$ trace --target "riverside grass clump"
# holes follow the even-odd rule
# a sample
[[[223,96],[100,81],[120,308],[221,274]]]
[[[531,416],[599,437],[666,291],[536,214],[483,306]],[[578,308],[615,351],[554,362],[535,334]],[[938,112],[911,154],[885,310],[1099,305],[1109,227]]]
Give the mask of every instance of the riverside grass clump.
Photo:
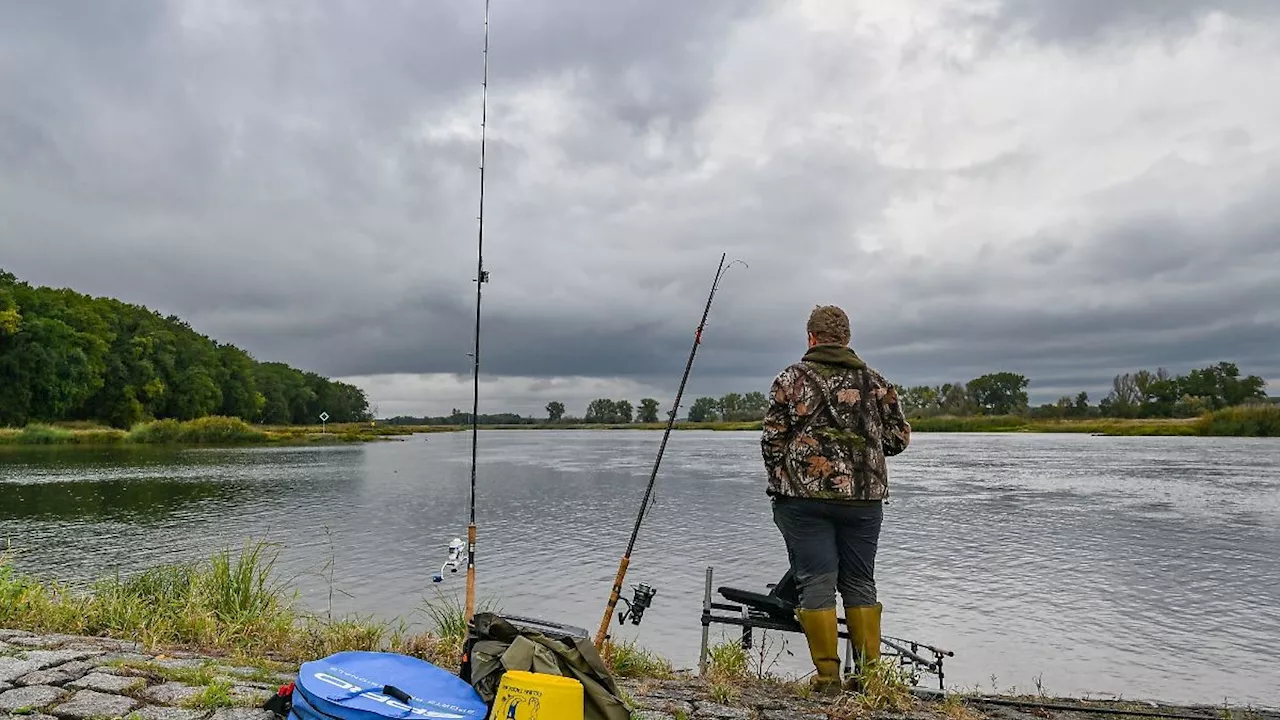
[[[135,427],[128,436],[131,442],[143,444],[196,444],[235,445],[266,442],[267,438],[266,433],[253,427],[243,420],[236,418],[220,416],[210,416],[184,422],[168,419],[152,422]]]
[[[1211,436],[1280,437],[1280,405],[1253,405],[1228,408],[1210,413],[1200,418],[1198,424],[1199,434]]]
[[[297,663],[345,650],[387,650],[414,655],[448,668],[460,659],[462,611],[427,603],[446,632],[408,633],[403,622],[390,623],[358,618],[337,619],[296,609],[293,595],[273,579],[276,558],[266,543],[248,543],[237,556],[223,549],[203,561],[162,565],[126,578],[108,577],[79,590],[57,582],[44,582],[18,572],[13,566],[11,550],[0,551],[0,627],[38,632],[110,637],[135,641],[152,648],[174,647],[224,653],[240,658]]]
[[[0,445],[21,445],[28,446],[51,445],[115,445],[126,441],[127,433],[118,429],[95,427],[84,429],[37,424],[33,424],[20,429],[0,429]]]
[[[619,677],[628,678],[643,678],[666,679],[674,676],[674,670],[670,662],[662,657],[637,645],[634,640],[622,643],[606,640],[602,649],[602,658],[612,673]]]
[[[1118,436],[1193,436],[1202,434],[1195,419],[1124,419],[1105,418],[1085,419],[1035,419],[1012,415],[994,416],[938,416],[913,418],[909,419],[913,432],[924,433],[960,433],[981,432],[1004,433],[1059,433],[1092,434]]]

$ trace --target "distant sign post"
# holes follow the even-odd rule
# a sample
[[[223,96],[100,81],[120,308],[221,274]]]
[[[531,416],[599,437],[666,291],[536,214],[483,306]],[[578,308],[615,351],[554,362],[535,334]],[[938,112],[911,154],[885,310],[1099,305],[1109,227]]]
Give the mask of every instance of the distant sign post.
[[[328,412],[322,412],[319,417],[322,422],[322,432],[327,432],[327,421],[329,418]]]

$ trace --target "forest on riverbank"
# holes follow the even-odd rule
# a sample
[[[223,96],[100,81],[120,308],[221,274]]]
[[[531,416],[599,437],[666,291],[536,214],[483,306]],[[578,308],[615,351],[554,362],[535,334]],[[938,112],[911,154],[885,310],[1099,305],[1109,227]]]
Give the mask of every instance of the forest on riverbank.
[[[219,343],[199,333],[180,318],[109,298],[96,298],[67,289],[31,286],[0,268],[0,420],[0,426],[22,427],[31,423],[86,421],[122,429],[157,420],[189,421],[214,415],[271,425],[317,423],[322,412],[334,423],[372,420],[364,390],[277,362],[259,362],[235,345]]]

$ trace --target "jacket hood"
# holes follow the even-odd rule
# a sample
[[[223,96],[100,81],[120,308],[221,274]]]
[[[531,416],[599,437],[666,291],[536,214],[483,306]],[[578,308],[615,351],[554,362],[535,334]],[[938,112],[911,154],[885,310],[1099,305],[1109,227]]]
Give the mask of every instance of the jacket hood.
[[[830,344],[818,344],[807,350],[801,360],[856,370],[865,369],[867,364],[860,359],[852,349],[846,346]]]

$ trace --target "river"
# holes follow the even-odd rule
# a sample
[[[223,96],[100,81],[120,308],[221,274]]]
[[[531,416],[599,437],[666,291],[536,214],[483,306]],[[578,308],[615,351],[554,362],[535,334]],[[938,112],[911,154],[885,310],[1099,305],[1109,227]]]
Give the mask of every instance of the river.
[[[1280,441],[1251,439],[1107,438],[1073,435],[918,434],[907,453],[891,460],[891,488],[877,569],[885,632],[953,649],[947,686],[1067,694],[1280,706]],[[421,601],[463,590],[463,571],[432,584],[452,537],[466,537],[470,435],[461,433],[417,436],[401,441],[336,447],[225,449],[4,449],[0,454],[0,538],[21,551],[16,564],[25,571],[74,583],[265,539],[279,544],[279,570],[310,608],[335,610],[421,621]],[[478,482],[478,593],[509,612],[575,624],[595,633],[662,434],[642,431],[484,431],[480,436]],[[715,583],[762,590],[784,572],[785,553],[765,496],[756,434],[678,431],[667,447],[651,512],[642,528],[626,583],[651,583],[659,591],[642,624],[615,630],[687,667],[697,662],[704,569],[715,566]],[[794,634],[773,669],[807,671],[804,638]],[[713,641],[733,636],[733,628],[713,629]]]

